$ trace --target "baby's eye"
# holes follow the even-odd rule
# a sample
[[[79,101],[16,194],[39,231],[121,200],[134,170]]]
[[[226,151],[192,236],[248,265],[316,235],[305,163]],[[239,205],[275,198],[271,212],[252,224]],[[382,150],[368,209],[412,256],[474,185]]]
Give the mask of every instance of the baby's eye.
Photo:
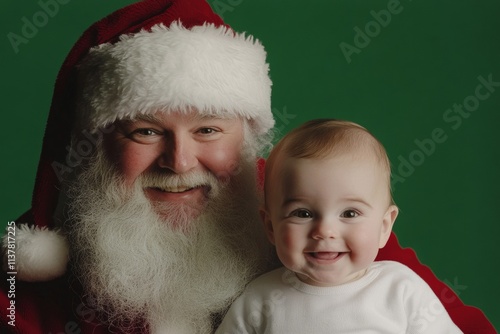
[[[300,218],[312,218],[313,216],[311,212],[309,210],[305,209],[297,209],[293,211],[292,211],[290,215],[291,216],[297,217]]]
[[[345,210],[345,211],[341,213],[341,217],[344,218],[354,218],[360,215],[359,214],[356,210],[348,209],[350,210]]]

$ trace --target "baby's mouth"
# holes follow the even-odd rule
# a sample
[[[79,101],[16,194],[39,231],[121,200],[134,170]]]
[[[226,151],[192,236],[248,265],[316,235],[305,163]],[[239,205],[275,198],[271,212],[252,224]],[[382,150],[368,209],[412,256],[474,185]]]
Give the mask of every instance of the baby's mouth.
[[[317,259],[324,260],[333,260],[337,258],[342,254],[344,254],[341,252],[312,252],[308,254]]]

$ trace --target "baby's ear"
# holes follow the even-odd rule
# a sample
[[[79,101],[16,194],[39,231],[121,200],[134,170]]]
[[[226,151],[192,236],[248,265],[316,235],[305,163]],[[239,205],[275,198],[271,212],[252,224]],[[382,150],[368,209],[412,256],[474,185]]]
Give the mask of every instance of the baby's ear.
[[[272,224],[272,221],[269,212],[264,208],[266,207],[261,207],[259,211],[262,222],[263,222],[265,231],[268,238],[270,242],[274,245],[275,243],[274,232]]]
[[[398,207],[395,205],[391,205],[387,210],[385,214],[384,214],[381,231],[380,236],[379,244],[379,248],[383,248],[386,244],[391,234],[393,225],[398,215],[399,211]]]

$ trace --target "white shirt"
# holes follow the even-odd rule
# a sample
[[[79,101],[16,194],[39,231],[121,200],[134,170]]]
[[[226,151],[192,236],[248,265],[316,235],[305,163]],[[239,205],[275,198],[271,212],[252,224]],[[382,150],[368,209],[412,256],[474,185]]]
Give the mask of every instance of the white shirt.
[[[280,268],[265,274],[250,283],[245,291],[231,306],[216,334],[265,333],[290,334],[294,333],[307,334],[338,333],[366,334],[371,333],[427,333],[432,334],[463,333],[452,321],[442,304],[427,284],[413,271],[401,263],[390,261],[379,261],[372,264],[365,275],[356,281],[332,287],[319,287],[306,284],[300,281],[294,273],[285,268]]]

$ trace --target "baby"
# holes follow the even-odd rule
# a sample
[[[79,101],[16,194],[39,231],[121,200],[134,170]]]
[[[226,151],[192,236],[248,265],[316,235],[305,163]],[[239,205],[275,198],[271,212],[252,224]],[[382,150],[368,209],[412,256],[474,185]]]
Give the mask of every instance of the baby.
[[[374,262],[379,249],[385,246],[399,211],[393,201],[390,188],[390,163],[384,147],[364,128],[354,123],[336,120],[313,120],[290,132],[273,149],[266,163],[265,190],[265,204],[261,214],[269,240],[275,245],[277,254],[284,266],[261,276],[249,284],[246,291],[232,304],[216,334],[259,333],[463,333],[452,321],[442,304],[427,284],[409,268],[397,262],[389,261]]]

